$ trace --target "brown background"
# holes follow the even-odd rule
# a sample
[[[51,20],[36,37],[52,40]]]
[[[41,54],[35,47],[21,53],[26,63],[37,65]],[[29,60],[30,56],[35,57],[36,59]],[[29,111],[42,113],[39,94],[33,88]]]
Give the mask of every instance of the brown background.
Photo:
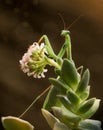
[[[72,42],[73,57],[75,61],[77,66],[84,65],[84,68],[89,68],[91,73],[91,78],[90,82],[91,88],[91,97],[96,97],[101,99],[101,103],[100,107],[98,111],[93,118],[96,119],[103,120],[103,108],[102,110],[103,102],[103,0],[51,0],[53,1],[45,0],[0,0],[0,116],[4,116],[9,115],[19,116],[32,101],[35,97],[43,91],[49,84],[48,77],[56,76],[50,68],[45,79],[33,79],[32,77],[28,77],[20,70],[19,61],[24,53],[27,49],[29,45],[38,40],[43,34],[47,34],[49,38],[56,53],[57,53],[61,45],[63,44],[64,40],[60,35],[61,31],[63,28],[63,24],[58,14],[59,12],[63,15],[66,25],[69,26],[78,16],[83,15],[70,29]],[[45,96],[38,101],[35,105],[23,118],[27,120],[34,124],[36,130],[44,129],[46,130],[50,130],[50,129],[45,120],[42,116],[40,110]]]

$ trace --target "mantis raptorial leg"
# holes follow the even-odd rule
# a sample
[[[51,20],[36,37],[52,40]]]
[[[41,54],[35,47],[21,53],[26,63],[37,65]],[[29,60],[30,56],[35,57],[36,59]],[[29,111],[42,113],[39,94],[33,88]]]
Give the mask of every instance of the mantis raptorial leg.
[[[50,53],[50,56],[56,60],[58,56],[59,57],[62,58],[64,55],[66,51],[67,57],[69,60],[72,60],[71,47],[71,42],[69,34],[69,31],[67,30],[63,30],[61,33],[61,35],[65,37],[65,41],[58,54],[58,55],[57,57],[53,50],[49,40],[47,36],[45,35],[44,35],[39,39],[38,43],[39,45],[42,41],[43,40],[44,40],[46,45],[46,50],[47,48],[49,55]]]
[[[66,46],[65,50],[62,51],[66,51],[67,57],[68,59],[72,61],[72,57],[71,46],[71,42],[69,34],[69,31],[67,30],[63,30],[61,33],[61,35],[65,37],[65,40],[64,45]]]
[[[47,36],[45,35],[44,35],[39,39],[38,44],[40,44],[44,39],[46,46],[46,48],[50,56],[51,57],[55,59],[57,59],[57,57],[54,52],[49,40]]]

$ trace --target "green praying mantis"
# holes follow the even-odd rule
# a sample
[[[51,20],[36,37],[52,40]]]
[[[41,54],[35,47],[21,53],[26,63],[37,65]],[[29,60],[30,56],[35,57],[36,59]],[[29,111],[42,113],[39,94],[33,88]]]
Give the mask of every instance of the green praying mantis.
[[[62,37],[63,35],[65,39],[65,41],[60,51],[57,56],[54,54],[53,50],[50,52],[50,50],[49,50],[51,57],[55,58],[56,62],[57,63],[61,65],[61,69],[57,68],[55,68],[59,70],[57,72],[58,76],[57,79],[53,78],[51,78],[49,79],[52,85],[52,87],[49,92],[44,102],[43,109],[46,109],[47,111],[42,110],[44,116],[49,124],[47,116],[46,112],[48,111],[52,111],[53,112],[55,117],[60,120],[60,126],[62,122],[63,123],[63,127],[65,123],[66,127],[61,129],[65,130],[68,126],[68,130],[71,129],[69,130],[89,129],[87,130],[96,129],[96,130],[101,128],[99,126],[97,129],[97,125],[95,129],[95,124],[101,123],[97,121],[97,123],[94,120],[86,120],[89,118],[96,112],[99,106],[99,104],[100,100],[95,98],[88,99],[90,91],[89,78],[90,80],[90,73],[88,69],[86,69],[82,76],[82,73],[78,73],[78,69],[82,69],[80,70],[83,71],[83,67],[76,68],[75,64],[72,58],[71,49],[71,42],[69,32],[68,30],[63,30],[61,33]],[[94,127],[92,123],[89,127],[90,128],[82,128],[82,124],[84,125],[86,121],[89,122],[89,121],[93,123],[93,121],[95,122]],[[44,38],[47,45],[50,44],[48,39],[45,35],[41,38]],[[55,129],[59,130],[59,123],[58,126],[55,126],[55,122],[52,127],[53,130]],[[66,51],[66,53],[67,57],[63,59],[62,58],[64,55]],[[49,113],[50,115],[48,116],[51,116],[51,114]]]
[[[34,61],[39,64],[39,63],[42,57],[47,64],[54,67],[54,70],[57,75],[57,78],[49,78],[49,80],[51,84],[49,88],[48,88],[36,98],[28,108],[18,117],[17,118],[13,117],[8,117],[2,118],[2,122],[5,129],[6,130],[33,130],[34,128],[31,124],[27,122],[23,122],[22,118],[25,113],[33,106],[35,102],[43,96],[45,92],[49,91],[45,100],[43,104],[43,108],[41,110],[44,117],[50,126],[52,130],[101,130],[101,122],[96,120],[88,119],[90,118],[94,115],[97,110],[98,109],[100,100],[95,98],[96,97],[88,99],[90,92],[90,84],[89,86],[90,74],[89,69],[86,69],[83,74],[83,66],[78,67],[77,69],[74,60],[73,62],[72,56],[71,45],[71,41],[69,33],[71,33],[67,30],[62,30],[61,35],[62,36],[63,36],[65,40],[58,54],[55,54],[48,38],[46,35],[43,35],[37,43],[40,44],[43,40],[45,44],[43,48],[34,55],[35,52],[32,53],[34,60],[36,55],[36,57],[40,56],[39,61]],[[46,49],[47,53],[47,54],[43,53],[44,48]],[[65,52],[66,54],[66,58],[64,58]],[[33,63],[34,63],[33,61],[32,66],[35,67]],[[80,73],[78,72],[80,69]],[[29,65],[31,65],[30,62]]]

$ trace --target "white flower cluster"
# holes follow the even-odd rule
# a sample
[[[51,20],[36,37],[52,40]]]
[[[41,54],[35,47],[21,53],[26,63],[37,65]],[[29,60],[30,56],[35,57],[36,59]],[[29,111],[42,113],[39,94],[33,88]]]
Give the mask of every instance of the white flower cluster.
[[[19,60],[21,68],[24,73],[27,73],[28,76],[33,76],[35,78],[42,78],[40,77],[44,78],[45,77],[44,73],[47,72],[47,69],[45,69],[46,64],[45,57],[47,53],[44,43],[41,43],[39,47],[39,44],[36,42],[34,42],[28,49],[26,53],[25,53],[20,61]]]

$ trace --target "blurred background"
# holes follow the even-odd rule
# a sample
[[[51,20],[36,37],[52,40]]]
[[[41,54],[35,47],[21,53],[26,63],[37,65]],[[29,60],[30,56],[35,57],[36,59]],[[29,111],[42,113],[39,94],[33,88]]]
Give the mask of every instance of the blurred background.
[[[93,117],[94,119],[103,120],[103,59],[103,0],[59,0],[51,0],[53,1],[45,0],[0,0],[0,116],[6,116],[8,115],[19,116],[33,100],[36,96],[40,94],[43,90],[49,86],[48,76],[49,77],[55,76],[52,68],[48,68],[49,70],[47,74],[45,79],[34,79],[31,77],[29,77],[20,70],[19,61],[24,53],[28,49],[29,45],[36,41],[45,33],[49,38],[56,53],[58,52],[60,48],[64,41],[63,37],[60,36],[61,32],[63,29],[63,23],[58,14],[62,15],[66,24],[66,26],[70,26],[77,17],[82,15],[78,21],[74,23],[70,29],[71,35],[73,57],[77,67],[83,64],[84,69],[89,68],[91,75],[90,83],[91,87],[91,92],[90,96],[100,98],[101,102],[100,107],[96,114]],[[43,117],[40,110],[42,106],[44,99],[46,95],[37,102],[23,118],[29,121],[35,125],[35,130],[42,130],[40,129],[50,130],[50,128]],[[0,130],[4,130],[1,126]]]

